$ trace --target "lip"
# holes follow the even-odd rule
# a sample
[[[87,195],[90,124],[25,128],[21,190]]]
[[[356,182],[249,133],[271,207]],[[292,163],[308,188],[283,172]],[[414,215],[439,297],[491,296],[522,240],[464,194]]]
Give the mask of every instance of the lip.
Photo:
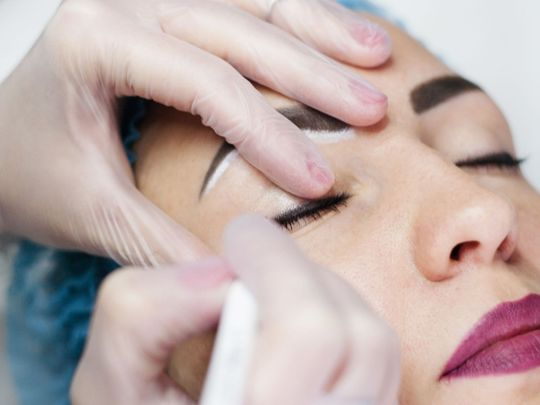
[[[517,301],[501,303],[480,319],[460,344],[447,363],[439,379],[448,379],[517,373],[526,371],[540,366],[540,294],[530,294]]]

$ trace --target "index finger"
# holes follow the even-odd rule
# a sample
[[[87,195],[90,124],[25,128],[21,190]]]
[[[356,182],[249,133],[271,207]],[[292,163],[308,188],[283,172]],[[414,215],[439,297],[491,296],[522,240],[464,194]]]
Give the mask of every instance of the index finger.
[[[217,134],[225,138],[228,143],[233,144],[247,161],[260,170],[271,180],[283,189],[301,197],[314,198],[324,194],[332,186],[334,178],[329,165],[312,142],[292,123],[273,109],[258,91],[231,66],[219,58],[187,43],[162,34],[135,31],[130,33],[130,39],[122,50],[116,51],[118,59],[124,59],[123,64],[131,67],[128,73],[117,69],[104,69],[106,74],[115,74],[109,80],[116,85],[119,95],[136,95],[200,116],[204,125],[211,127]],[[104,67],[112,63],[104,60]],[[124,77],[129,73],[129,81]]]
[[[355,10],[381,15],[381,9],[372,3],[364,1],[352,1],[302,0],[221,0],[234,4],[255,15],[266,20],[299,38],[303,42],[331,57],[352,65],[367,67],[379,66],[388,60],[392,51],[392,43],[389,35],[381,26],[362,16]]]
[[[256,345],[247,392],[246,403],[292,405],[310,403],[324,388],[344,363],[347,353],[347,341],[345,327],[336,303],[319,278],[317,266],[306,259],[288,236],[258,216],[244,216],[231,224],[225,234],[225,256],[245,284],[253,293],[258,303],[261,322],[261,332]]]

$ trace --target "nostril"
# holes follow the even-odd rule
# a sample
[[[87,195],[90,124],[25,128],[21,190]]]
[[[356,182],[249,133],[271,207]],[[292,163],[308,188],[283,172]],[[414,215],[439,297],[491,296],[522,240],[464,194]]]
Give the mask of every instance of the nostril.
[[[450,254],[450,259],[454,261],[458,261],[462,260],[464,253],[469,250],[473,250],[478,248],[479,244],[479,242],[474,241],[470,241],[468,242],[460,243],[453,248]]]
[[[507,236],[500,245],[497,250],[497,252],[500,256],[500,257],[503,261],[508,262],[511,258],[514,252],[516,243],[514,238],[510,236]]]
[[[460,252],[462,245],[463,244],[457,244],[452,250],[450,254],[450,259],[454,261],[458,261],[460,256]]]

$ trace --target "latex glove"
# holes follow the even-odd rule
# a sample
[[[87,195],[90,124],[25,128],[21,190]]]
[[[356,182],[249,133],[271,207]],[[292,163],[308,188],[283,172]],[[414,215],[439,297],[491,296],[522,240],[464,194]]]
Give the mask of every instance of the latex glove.
[[[342,280],[306,259],[287,235],[259,217],[249,216],[238,220],[227,229],[225,239],[225,256],[228,264],[257,299],[261,324],[250,367],[245,403],[249,405],[313,405],[322,393],[326,395],[324,405],[357,405],[365,402],[375,405],[396,404],[399,381],[399,357],[397,341],[389,327],[376,317],[352,288]],[[87,344],[73,382],[71,392],[74,405],[99,404],[172,404],[193,404],[163,372],[175,346],[184,340],[210,328],[218,319],[230,280],[225,262],[214,261],[196,265],[148,271],[133,269],[116,272],[106,280],[99,294]]]
[[[358,76],[300,41],[305,40],[330,55],[360,65],[371,66],[384,62],[390,54],[390,45],[385,32],[332,2],[308,0],[254,1],[168,0],[70,0],[64,2],[30,53],[0,88],[0,229],[58,247],[71,248],[112,257],[121,263],[151,264],[186,261],[207,253],[205,246],[137,193],[118,135],[118,97],[138,95],[201,116],[203,122],[235,146],[245,158],[283,188],[303,197],[316,197],[327,191],[333,183],[333,175],[314,145],[295,127],[269,105],[244,76],[355,125],[372,125],[386,113],[386,99]],[[328,35],[319,33],[323,27]]]

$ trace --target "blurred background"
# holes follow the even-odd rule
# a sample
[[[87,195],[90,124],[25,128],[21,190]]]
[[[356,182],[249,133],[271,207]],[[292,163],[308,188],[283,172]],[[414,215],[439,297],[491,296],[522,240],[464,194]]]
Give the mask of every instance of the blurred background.
[[[540,2],[536,0],[518,0],[511,2],[499,0],[375,0],[374,2],[387,8],[391,14],[404,22],[406,28],[457,71],[481,85],[499,104],[509,120],[514,132],[519,156],[529,158],[524,166],[525,176],[540,190],[540,48],[537,42],[540,37],[540,24],[536,23],[540,15]],[[0,82],[4,79],[29,49],[61,1],[57,0],[0,0]],[[7,238],[0,238],[0,405],[11,405],[15,403],[3,354],[4,336],[3,322],[4,292],[9,277],[8,264],[13,252],[13,245]]]

